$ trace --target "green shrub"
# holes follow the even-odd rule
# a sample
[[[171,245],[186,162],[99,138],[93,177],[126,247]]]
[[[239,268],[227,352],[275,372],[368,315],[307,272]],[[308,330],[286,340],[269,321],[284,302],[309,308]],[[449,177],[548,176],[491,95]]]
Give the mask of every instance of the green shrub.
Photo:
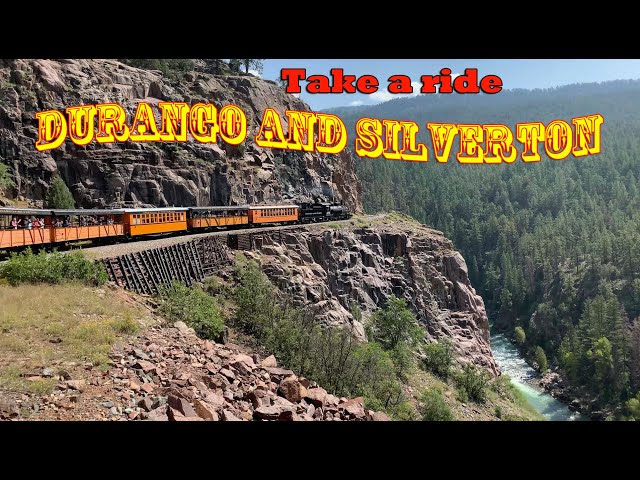
[[[243,332],[251,335],[269,352],[274,354],[282,364],[286,365],[298,374],[314,380],[329,391],[340,396],[364,396],[367,407],[376,410],[384,410],[393,418],[411,418],[412,407],[407,405],[397,373],[398,368],[404,371],[407,367],[406,353],[399,350],[386,351],[378,342],[359,343],[347,329],[333,328],[323,328],[301,309],[288,304],[254,261],[239,261],[234,274],[238,282],[233,295],[237,307],[232,321],[234,326]],[[396,367],[394,357],[402,364]],[[358,309],[352,308],[356,315],[360,315]],[[400,343],[398,349],[406,344]]]
[[[548,364],[546,355],[543,349],[539,346],[537,346],[534,353],[535,360],[538,365],[539,370],[543,373],[547,371],[548,367]]]
[[[75,201],[71,192],[62,178],[57,175],[53,178],[51,186],[45,199],[44,206],[45,208],[58,209],[71,209],[75,208]]]
[[[451,343],[447,340],[430,342],[424,349],[425,355],[422,361],[423,367],[427,370],[433,373],[444,380],[448,379],[451,373],[451,368],[453,361],[453,353]]]
[[[194,329],[199,336],[210,339],[217,339],[224,330],[223,316],[216,300],[198,287],[190,288],[179,282],[174,282],[168,287],[161,287],[159,311],[170,321],[182,321]]]
[[[526,336],[525,332],[523,328],[519,326],[516,326],[514,330],[515,339],[516,341],[519,345],[523,345],[524,344],[526,340]]]
[[[423,391],[419,399],[420,404],[419,409],[423,421],[451,421],[454,419],[451,410],[444,400],[441,390],[435,388]]]
[[[463,368],[455,377],[455,381],[460,398],[464,401],[469,400],[479,403],[485,403],[487,396],[487,392],[489,380],[489,376],[487,372],[469,364],[465,364]]]
[[[16,186],[12,178],[11,178],[8,165],[4,164],[5,163],[0,163],[0,194],[3,194],[9,187]]]
[[[82,252],[76,251],[65,254],[58,252],[48,253],[41,251],[36,255],[28,247],[23,253],[12,252],[8,261],[0,267],[0,278],[6,278],[11,285],[17,285],[23,283],[43,283],[58,284],[67,281],[81,281],[89,285],[102,285],[109,279],[103,264],[99,262],[94,262],[85,258]]]
[[[184,74],[194,70],[195,62],[191,59],[135,59],[120,59],[118,60],[133,67],[151,70],[157,70],[161,71],[163,75],[171,79],[177,80],[181,79]]]
[[[640,393],[639,391],[635,398],[631,398],[625,405],[626,409],[629,414],[630,418],[640,422]]]
[[[424,337],[424,331],[417,323],[415,315],[408,309],[406,301],[392,295],[386,300],[385,307],[375,312],[371,319],[372,321],[374,339],[381,344],[388,350],[393,350],[398,344],[405,344],[409,346],[414,346]]]

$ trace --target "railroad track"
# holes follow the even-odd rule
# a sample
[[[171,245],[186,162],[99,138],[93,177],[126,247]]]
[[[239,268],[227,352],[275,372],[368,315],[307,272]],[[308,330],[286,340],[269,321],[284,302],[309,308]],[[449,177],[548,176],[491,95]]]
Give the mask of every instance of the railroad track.
[[[141,251],[149,249],[162,247],[190,241],[201,238],[205,238],[213,236],[223,236],[249,234],[256,234],[281,230],[290,230],[316,228],[320,228],[335,224],[353,224],[354,221],[371,221],[383,218],[383,215],[372,215],[353,218],[349,220],[342,220],[326,223],[319,223],[252,228],[213,231],[209,232],[174,235],[152,238],[146,237],[142,239],[126,242],[114,243],[108,245],[82,248],[88,257],[94,259],[102,259]]]

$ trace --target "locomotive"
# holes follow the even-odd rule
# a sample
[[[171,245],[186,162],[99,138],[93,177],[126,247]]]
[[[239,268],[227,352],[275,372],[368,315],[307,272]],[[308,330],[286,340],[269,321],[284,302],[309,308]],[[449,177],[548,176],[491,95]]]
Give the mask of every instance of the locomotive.
[[[262,226],[303,224],[348,219],[353,215],[343,204],[328,202],[311,203],[231,206],[101,209],[40,209],[0,207],[0,250],[8,250],[31,246],[46,246],[88,240],[94,243],[133,239],[143,237],[170,234],[186,234],[221,229],[248,228]]]

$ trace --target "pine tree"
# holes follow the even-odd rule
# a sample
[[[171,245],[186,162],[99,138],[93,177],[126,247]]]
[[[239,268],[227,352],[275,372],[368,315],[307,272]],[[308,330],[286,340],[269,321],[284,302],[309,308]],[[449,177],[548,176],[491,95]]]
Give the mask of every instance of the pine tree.
[[[73,196],[63,179],[59,176],[55,176],[53,180],[50,188],[44,203],[44,208],[59,209],[71,209],[75,208],[75,201]]]

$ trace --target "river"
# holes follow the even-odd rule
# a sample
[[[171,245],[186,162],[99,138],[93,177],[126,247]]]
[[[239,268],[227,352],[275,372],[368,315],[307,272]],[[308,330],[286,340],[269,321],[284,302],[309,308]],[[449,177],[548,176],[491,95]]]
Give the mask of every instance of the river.
[[[545,418],[552,421],[568,421],[585,420],[585,417],[576,412],[570,411],[567,405],[554,398],[540,387],[531,381],[539,375],[536,371],[525,362],[514,345],[502,333],[492,333],[491,338],[491,346],[494,357],[501,371],[510,376],[513,384],[526,398],[529,403]]]

